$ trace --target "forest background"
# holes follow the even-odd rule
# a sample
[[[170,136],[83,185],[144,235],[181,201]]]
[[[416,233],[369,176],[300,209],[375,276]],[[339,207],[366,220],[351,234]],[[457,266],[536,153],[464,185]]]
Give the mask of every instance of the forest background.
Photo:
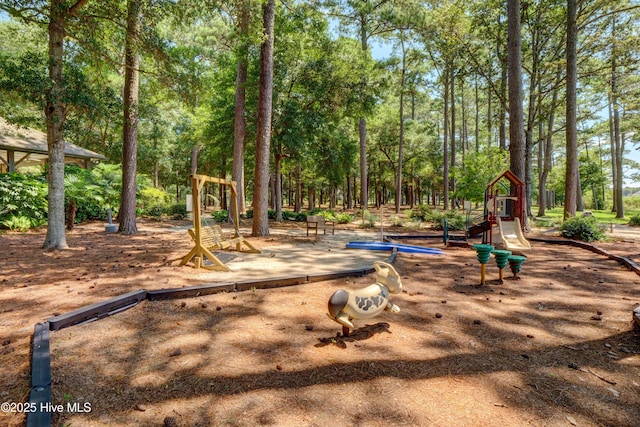
[[[639,4],[636,0],[438,1],[392,0],[264,1],[144,1],[0,0],[0,115],[10,122],[47,131],[49,144],[47,248],[65,248],[64,212],[73,196],[69,194],[70,175],[59,156],[66,140],[106,155],[118,167],[102,166],[93,184],[120,193],[102,204],[118,211],[122,233],[136,233],[135,217],[141,206],[157,206],[148,198],[182,203],[189,188],[189,176],[194,172],[238,181],[241,214],[253,206],[255,235],[268,234],[267,209],[273,209],[275,220],[281,220],[284,205],[297,212],[321,205],[349,209],[392,203],[396,208],[428,204],[448,210],[460,207],[463,200],[481,203],[487,182],[509,167],[526,183],[529,215],[544,216],[545,210],[571,196],[564,215],[584,209],[611,209],[624,218],[625,180],[639,182],[633,154],[639,141]],[[223,190],[216,194],[221,207],[232,209]],[[373,55],[374,47],[382,45],[388,53]]]

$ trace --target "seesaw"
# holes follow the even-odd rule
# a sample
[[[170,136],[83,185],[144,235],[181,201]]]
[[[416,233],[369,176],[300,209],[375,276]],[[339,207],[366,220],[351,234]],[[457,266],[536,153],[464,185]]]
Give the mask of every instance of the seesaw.
[[[350,242],[346,244],[346,248],[351,249],[359,249],[383,251],[393,250],[395,247],[400,252],[417,254],[438,255],[444,255],[441,249],[402,244],[386,242],[362,242],[358,241],[356,242]]]

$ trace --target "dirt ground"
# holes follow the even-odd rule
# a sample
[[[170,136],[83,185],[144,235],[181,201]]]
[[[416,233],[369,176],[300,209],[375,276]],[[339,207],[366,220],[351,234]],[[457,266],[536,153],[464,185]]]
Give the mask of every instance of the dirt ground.
[[[53,415],[53,425],[102,426],[251,426],[400,425],[421,426],[640,426],[640,336],[632,329],[631,310],[640,303],[640,276],[601,256],[580,249],[534,242],[519,279],[497,283],[498,272],[493,259],[487,268],[489,283],[479,288],[479,267],[474,250],[443,247],[438,240],[416,240],[403,243],[443,248],[445,256],[400,254],[394,264],[403,279],[404,291],[390,298],[402,311],[383,314],[369,321],[358,321],[350,338],[340,336],[341,327],[325,315],[328,298],[336,289],[354,289],[374,283],[374,275],[275,289],[227,293],[181,300],[146,302],[109,318],[51,333],[53,404],[77,403],[89,412],[67,411]],[[194,269],[165,263],[187,253],[191,245],[184,233],[169,232],[176,222],[144,222],[138,236],[105,235],[102,224],[86,224],[69,233],[70,251],[43,252],[44,231],[0,234],[0,373],[2,402],[27,402],[29,392],[30,344],[35,322],[136,289],[157,289],[211,283],[210,276]],[[640,242],[618,240],[597,245],[640,263]],[[250,239],[261,250],[289,242],[290,236]],[[23,414],[0,412],[0,425],[23,425]]]

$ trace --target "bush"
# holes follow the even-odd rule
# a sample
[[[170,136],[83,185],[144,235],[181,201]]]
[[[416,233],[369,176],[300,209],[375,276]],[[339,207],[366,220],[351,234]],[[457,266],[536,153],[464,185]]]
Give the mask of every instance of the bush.
[[[335,214],[335,222],[338,224],[346,224],[352,222],[354,218],[353,215],[345,213]]]
[[[187,210],[185,202],[180,204],[177,204],[171,205],[169,209],[168,210],[169,215],[174,219],[179,220],[185,219],[187,216]]]
[[[573,217],[568,219],[561,225],[560,229],[564,237],[574,239],[590,242],[605,239],[605,234],[599,226],[595,217]]]
[[[170,199],[170,195],[162,189],[151,187],[145,187],[138,190],[137,199],[137,203],[140,208],[149,215],[151,215],[149,211],[154,208],[157,209],[157,207],[162,206],[164,210],[169,205]]]
[[[362,215],[363,221],[359,226],[359,228],[374,228],[375,224],[375,223],[378,219],[378,218],[367,210],[366,210],[362,212]]]
[[[8,174],[0,174],[0,224],[7,228],[24,230],[32,227],[36,227],[46,223],[48,204],[46,196],[48,191],[46,182],[43,177],[35,175],[26,175],[14,173]]]
[[[447,211],[445,212],[434,212],[430,214],[427,218],[427,222],[431,223],[436,230],[442,230],[444,227],[444,221],[446,218],[448,225],[448,230],[453,231],[465,230],[466,226],[466,220],[463,215],[459,214],[455,211]]]
[[[268,218],[272,220],[275,220],[275,210],[271,209],[268,209]],[[252,218],[254,213],[252,209],[249,210],[248,209],[245,215],[245,218],[251,219]]]
[[[636,214],[636,215],[631,216],[629,221],[628,224],[628,225],[633,226],[640,226],[640,214]]]
[[[150,208],[146,210],[146,214],[151,218],[159,220],[166,211],[166,210],[165,206],[161,205],[155,205],[150,207]]]
[[[6,219],[1,221],[0,220],[0,224],[1,224],[10,230],[19,231],[24,232],[29,230],[29,229],[38,225],[34,224],[31,218],[24,216],[11,216]]]
[[[415,220],[422,222],[427,222],[432,215],[431,211],[428,205],[422,204],[413,209],[409,214],[409,218]]]
[[[402,218],[399,217],[395,215],[392,215],[390,219],[392,226],[402,227],[404,224]]]
[[[306,221],[307,213],[301,212],[283,211],[283,219],[285,220],[289,220],[293,221],[302,222]]]
[[[212,212],[212,216],[215,221],[219,223],[227,222],[229,215],[228,211],[226,210],[218,210],[220,211],[216,211]]]
[[[83,169],[76,165],[65,165],[65,204],[69,210],[69,206],[75,204],[75,213],[73,217],[75,223],[93,219],[102,219],[106,218],[106,210],[105,201],[106,193],[104,188],[94,182],[94,176],[91,171]]]

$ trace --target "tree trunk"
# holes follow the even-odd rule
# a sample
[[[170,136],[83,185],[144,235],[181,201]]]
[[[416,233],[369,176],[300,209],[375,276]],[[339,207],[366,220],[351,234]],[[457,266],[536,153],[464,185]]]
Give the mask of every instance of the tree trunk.
[[[140,0],[128,0],[127,31],[125,45],[125,68],[124,104],[123,145],[122,184],[120,209],[118,215],[120,233],[130,235],[137,233],[136,216],[136,193],[137,187],[136,183],[137,163],[137,132],[139,89],[139,36],[141,28],[141,19]]]
[[[462,161],[463,167],[465,160],[465,155],[469,148],[468,133],[467,118],[467,114],[465,102],[465,90],[464,92],[465,84],[465,79],[464,77],[460,79],[460,94],[461,98],[460,103],[461,107],[461,139],[462,157]]]
[[[444,134],[443,143],[443,195],[444,203],[443,210],[449,210],[449,166],[448,155],[449,133],[449,91],[448,87],[449,83],[449,78],[448,63],[444,72],[444,107],[444,117],[443,130]]]
[[[70,231],[74,228],[75,223],[75,219],[77,211],[77,203],[75,199],[70,199],[67,205],[66,214],[66,228],[69,232]]]
[[[478,82],[478,78],[476,74],[475,83],[475,124],[474,128],[475,144],[475,149],[476,153],[480,151],[479,144],[479,107],[479,101]]]
[[[520,0],[508,0],[508,48],[507,52],[508,74],[509,118],[509,134],[510,142],[509,146],[510,156],[510,170],[519,178],[524,182],[525,178],[525,141],[523,119],[522,90],[522,70],[521,47],[520,24]]]
[[[359,124],[360,152],[360,205],[363,210],[367,210],[368,206],[368,184],[367,180],[368,174],[367,170],[366,145],[366,136],[367,132],[366,125],[366,120],[360,117]]]
[[[237,196],[236,206],[231,206],[231,213],[230,218],[234,217],[233,213],[236,208],[239,214],[246,214],[246,207],[244,187],[244,151],[246,130],[246,84],[248,73],[248,45],[244,38],[248,36],[249,12],[246,2],[241,2],[239,17],[239,27],[242,40],[238,55],[235,101],[234,130],[234,141],[232,171],[232,180],[236,182]]]
[[[273,79],[274,24],[275,14],[275,0],[269,0],[263,6],[263,32],[264,40],[261,45],[260,58],[260,69],[257,130],[253,206],[254,211],[252,231],[252,236],[269,236],[268,207],[269,165],[270,151]]]
[[[547,129],[545,137],[544,158],[544,164],[539,186],[539,207],[538,216],[541,217],[545,215],[545,210],[548,205],[547,200],[547,196],[546,185],[548,176],[552,169],[553,147],[553,130],[555,118],[555,107],[557,103],[559,83],[562,77],[562,70],[559,65],[556,76],[556,83],[553,90],[552,97],[551,106],[548,119]]]
[[[493,140],[492,141],[493,136],[492,119],[493,112],[492,107],[492,92],[489,87],[487,91],[487,135],[488,133],[487,147],[491,147]],[[491,73],[488,77],[491,78]]]
[[[456,124],[455,90],[455,77],[453,61],[450,66],[450,70],[451,110],[450,150],[451,150],[450,166],[449,171],[453,170],[455,168],[456,160],[456,136],[455,132]],[[456,186],[454,175],[450,176],[450,191],[455,194]],[[451,204],[452,209],[456,208],[457,201],[454,195]]]
[[[400,214],[400,207],[402,203],[402,196],[401,192],[402,184],[403,150],[404,136],[404,90],[406,70],[406,65],[405,60],[406,54],[404,44],[403,33],[401,33],[402,59],[402,64],[400,86],[400,101],[399,112],[400,128],[398,152],[398,160],[396,174],[395,213]]]
[[[302,174],[300,161],[296,164],[295,175],[295,199],[294,212],[298,213],[302,212],[302,205],[303,201],[302,190],[302,179],[301,174]]]
[[[350,180],[350,176],[349,173],[346,177],[346,207],[347,209],[351,209],[353,208],[353,204],[352,189]]]
[[[615,156],[615,176],[614,191],[615,197],[614,202],[616,209],[616,218],[624,218],[623,193],[623,157],[624,145],[621,133],[620,122],[618,84],[617,49],[615,42],[612,48],[612,60],[611,95],[613,114],[613,132],[614,140],[612,157]],[[616,32],[615,21],[612,30],[612,35],[615,36]]]
[[[612,212],[617,212],[617,205],[618,201],[617,196],[617,176],[616,153],[616,146],[614,128],[614,123],[613,116],[611,95],[609,95],[608,109],[608,113],[610,144],[611,157],[612,179],[613,200],[612,207]]]
[[[566,219],[576,215],[577,193],[578,157],[577,134],[577,105],[576,101],[577,75],[577,35],[576,12],[576,0],[568,0],[567,15],[566,81],[566,163],[564,219]]]
[[[159,160],[157,155],[158,151],[158,146],[157,133],[156,135],[157,129],[157,124],[154,123],[154,128],[153,147],[154,151],[153,172],[152,170],[153,176],[153,182],[154,188],[159,188]]]
[[[367,134],[366,121],[364,117],[359,118],[359,136],[360,158],[360,202],[362,210],[367,210],[368,206],[368,173],[366,153],[366,138]],[[360,34],[361,40],[361,48],[363,52],[363,56],[367,54],[368,48],[367,23],[366,17],[363,13],[361,16]]]
[[[508,149],[507,148],[506,143],[506,110],[505,103],[501,101],[507,98],[507,92],[508,82],[511,78],[511,73],[507,74],[508,64],[503,64],[501,61],[501,88],[500,86],[501,96],[498,98],[499,102],[499,109],[498,113],[499,127],[499,147],[504,150]]]
[[[48,159],[48,218],[47,233],[43,247],[47,250],[68,249],[65,232],[64,179],[64,158],[65,142],[63,138],[63,132],[66,115],[66,106],[63,101],[63,46],[65,31],[65,23],[67,12],[64,1],[52,0],[50,9],[51,15],[49,29],[49,75],[52,85],[47,97],[45,111],[47,129]]]
[[[616,182],[615,186],[616,190],[616,204],[617,208],[616,213],[616,218],[624,218],[623,191],[623,163],[624,141],[621,132],[620,126],[619,107],[617,94],[614,91],[613,101],[615,150],[616,164]]]
[[[281,168],[282,156],[276,153],[275,158],[274,166],[275,172],[275,192],[274,194],[276,221],[281,222],[283,221],[282,206],[282,183]]]

